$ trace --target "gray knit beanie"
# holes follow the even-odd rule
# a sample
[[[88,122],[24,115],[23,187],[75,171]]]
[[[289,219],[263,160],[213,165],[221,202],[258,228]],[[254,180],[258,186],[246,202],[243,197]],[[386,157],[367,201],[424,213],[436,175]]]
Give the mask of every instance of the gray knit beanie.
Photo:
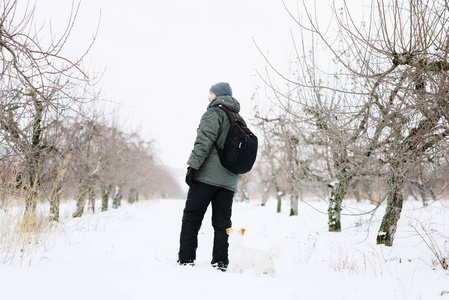
[[[227,95],[232,96],[232,90],[228,82],[220,82],[213,85],[211,86],[210,91],[211,92],[217,96],[223,96]]]

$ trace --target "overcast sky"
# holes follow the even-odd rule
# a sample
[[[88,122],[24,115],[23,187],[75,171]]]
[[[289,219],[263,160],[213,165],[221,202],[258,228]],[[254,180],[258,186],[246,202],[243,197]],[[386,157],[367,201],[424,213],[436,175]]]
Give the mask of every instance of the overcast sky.
[[[67,55],[79,55],[88,44],[100,21],[98,35],[90,55],[86,61],[91,72],[100,72],[105,69],[105,73],[100,83],[102,98],[119,104],[121,120],[134,129],[139,126],[144,137],[157,140],[158,154],[164,163],[171,167],[184,168],[192,148],[200,118],[208,106],[208,91],[211,85],[220,81],[229,81],[235,96],[242,105],[242,116],[247,119],[252,117],[252,97],[258,83],[255,69],[263,70],[265,63],[254,44],[253,37],[274,63],[282,67],[292,59],[290,29],[298,30],[285,10],[281,0],[126,0],[83,0],[81,4]],[[51,19],[54,32],[61,30],[69,15],[72,0],[36,0],[36,22]],[[289,1],[289,5],[294,9],[296,1]],[[327,6],[319,8],[324,10]]]

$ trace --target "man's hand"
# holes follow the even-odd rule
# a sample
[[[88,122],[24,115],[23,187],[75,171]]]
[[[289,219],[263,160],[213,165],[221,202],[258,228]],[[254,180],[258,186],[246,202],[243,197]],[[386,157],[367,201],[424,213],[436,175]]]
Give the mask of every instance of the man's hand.
[[[189,186],[191,186],[193,184],[194,180],[194,175],[197,170],[189,166],[187,169],[187,171],[185,181],[188,185]]]

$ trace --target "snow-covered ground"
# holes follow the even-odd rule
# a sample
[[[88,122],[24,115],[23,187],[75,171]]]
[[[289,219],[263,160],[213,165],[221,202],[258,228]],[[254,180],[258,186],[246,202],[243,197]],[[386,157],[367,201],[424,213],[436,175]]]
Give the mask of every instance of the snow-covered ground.
[[[267,207],[261,207],[258,201],[233,204],[233,228],[246,227],[247,243],[259,249],[275,244],[282,248],[281,256],[275,259],[276,277],[258,277],[250,271],[240,274],[229,271],[223,274],[210,266],[213,232],[210,222],[210,212],[206,215],[199,237],[199,246],[196,267],[181,267],[176,264],[183,200],[153,200],[130,205],[126,203],[119,209],[101,213],[89,214],[77,219],[69,218],[74,206],[65,206],[61,224],[52,227],[51,231],[36,247],[13,259],[14,264],[0,264],[0,299],[84,299],[196,299],[255,299],[260,300],[319,299],[372,300],[401,299],[449,299],[449,294],[441,293],[449,290],[449,272],[438,265],[433,265],[434,256],[414,228],[429,230],[431,239],[445,257],[449,257],[449,202],[436,202],[425,208],[417,201],[406,202],[393,248],[376,245],[375,238],[384,207],[380,208],[374,216],[358,214],[374,207],[368,203],[345,202],[344,216],[342,220],[343,228],[342,233],[328,233],[327,225],[326,203],[310,199],[300,203],[300,216],[288,217],[288,203],[284,202],[283,213],[275,213],[275,200],[270,200]]]

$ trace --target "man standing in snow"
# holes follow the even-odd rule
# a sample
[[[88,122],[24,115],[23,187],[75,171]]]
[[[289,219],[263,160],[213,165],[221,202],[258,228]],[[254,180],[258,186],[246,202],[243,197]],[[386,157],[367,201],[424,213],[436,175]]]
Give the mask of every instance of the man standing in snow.
[[[201,119],[193,149],[187,163],[189,168],[186,175],[186,183],[190,186],[183,214],[178,264],[183,265],[194,265],[198,243],[197,235],[209,203],[212,203],[212,225],[214,229],[214,240],[211,266],[225,272],[228,265],[228,237],[226,229],[231,227],[231,218],[233,197],[238,185],[238,175],[233,173],[222,166],[216,147],[223,148],[230,126],[230,122],[226,112],[219,108],[220,104],[226,106],[237,119],[242,119],[239,114],[240,108],[239,102],[233,97],[230,85],[224,81],[211,86],[208,99],[210,103]]]

